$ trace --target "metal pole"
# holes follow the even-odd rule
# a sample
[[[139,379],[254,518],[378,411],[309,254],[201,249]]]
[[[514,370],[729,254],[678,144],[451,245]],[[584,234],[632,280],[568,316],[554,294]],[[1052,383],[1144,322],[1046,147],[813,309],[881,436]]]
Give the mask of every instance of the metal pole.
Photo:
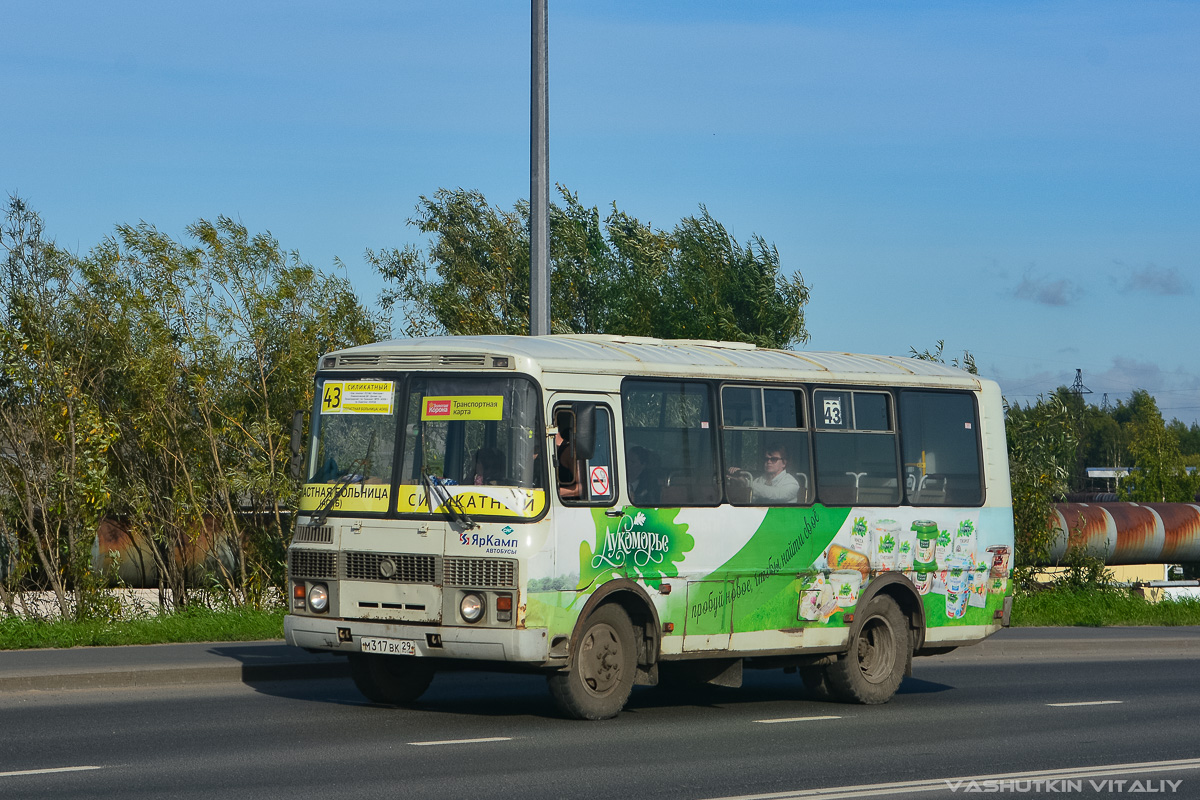
[[[531,100],[530,211],[530,334],[536,336],[550,334],[549,255],[548,90],[547,0],[532,0]]]

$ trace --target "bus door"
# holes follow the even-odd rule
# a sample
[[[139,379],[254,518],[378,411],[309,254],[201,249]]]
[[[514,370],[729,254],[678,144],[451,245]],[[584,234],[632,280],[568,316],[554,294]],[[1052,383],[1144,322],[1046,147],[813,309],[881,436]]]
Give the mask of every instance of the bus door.
[[[555,393],[550,400],[549,422],[555,432],[553,441],[548,443],[551,460],[552,503],[555,510],[552,516],[556,546],[556,574],[562,576],[600,573],[596,585],[611,577],[627,575],[624,553],[604,549],[607,542],[613,541],[609,536],[619,530],[622,514],[617,504],[619,497],[617,475],[614,403],[607,395],[572,393]],[[580,564],[581,547],[585,542],[596,564]],[[598,507],[606,509],[603,515],[594,513]]]

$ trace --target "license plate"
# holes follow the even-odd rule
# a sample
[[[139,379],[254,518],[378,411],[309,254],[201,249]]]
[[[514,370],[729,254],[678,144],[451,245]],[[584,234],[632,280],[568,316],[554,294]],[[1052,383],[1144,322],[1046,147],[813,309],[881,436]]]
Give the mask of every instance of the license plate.
[[[414,641],[372,637],[362,637],[360,641],[361,652],[395,655],[416,655],[416,645]]]

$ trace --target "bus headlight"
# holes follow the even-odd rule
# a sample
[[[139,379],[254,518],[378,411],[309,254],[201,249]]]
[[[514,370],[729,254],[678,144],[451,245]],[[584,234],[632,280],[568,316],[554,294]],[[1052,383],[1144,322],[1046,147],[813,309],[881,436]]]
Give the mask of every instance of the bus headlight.
[[[311,586],[308,592],[308,605],[311,610],[316,613],[323,613],[328,609],[329,599],[326,584],[318,583]]]
[[[479,595],[472,593],[466,593],[460,601],[460,613],[464,620],[470,623],[478,622],[482,617],[484,610],[484,605],[482,599]]]

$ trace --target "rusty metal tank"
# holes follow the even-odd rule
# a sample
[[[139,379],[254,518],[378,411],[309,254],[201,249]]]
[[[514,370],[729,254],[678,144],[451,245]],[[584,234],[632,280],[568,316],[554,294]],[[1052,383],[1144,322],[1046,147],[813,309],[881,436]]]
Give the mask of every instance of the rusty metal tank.
[[[159,585],[159,573],[158,562],[155,557],[155,543],[132,529],[128,523],[118,519],[106,518],[99,523],[91,554],[93,572],[108,576],[112,582],[135,588],[153,588]],[[183,565],[187,582],[194,586],[208,583],[209,578],[234,574],[236,559],[234,543],[230,534],[226,533],[214,517],[208,516],[174,552],[176,562]]]
[[[1050,563],[1059,563],[1069,548],[1080,547],[1084,553],[1102,558],[1110,566],[1140,564],[1200,561],[1200,504],[1178,503],[1158,503],[1107,502],[1103,503],[1060,503],[1055,505],[1055,519],[1051,521],[1063,532],[1051,545]]]

